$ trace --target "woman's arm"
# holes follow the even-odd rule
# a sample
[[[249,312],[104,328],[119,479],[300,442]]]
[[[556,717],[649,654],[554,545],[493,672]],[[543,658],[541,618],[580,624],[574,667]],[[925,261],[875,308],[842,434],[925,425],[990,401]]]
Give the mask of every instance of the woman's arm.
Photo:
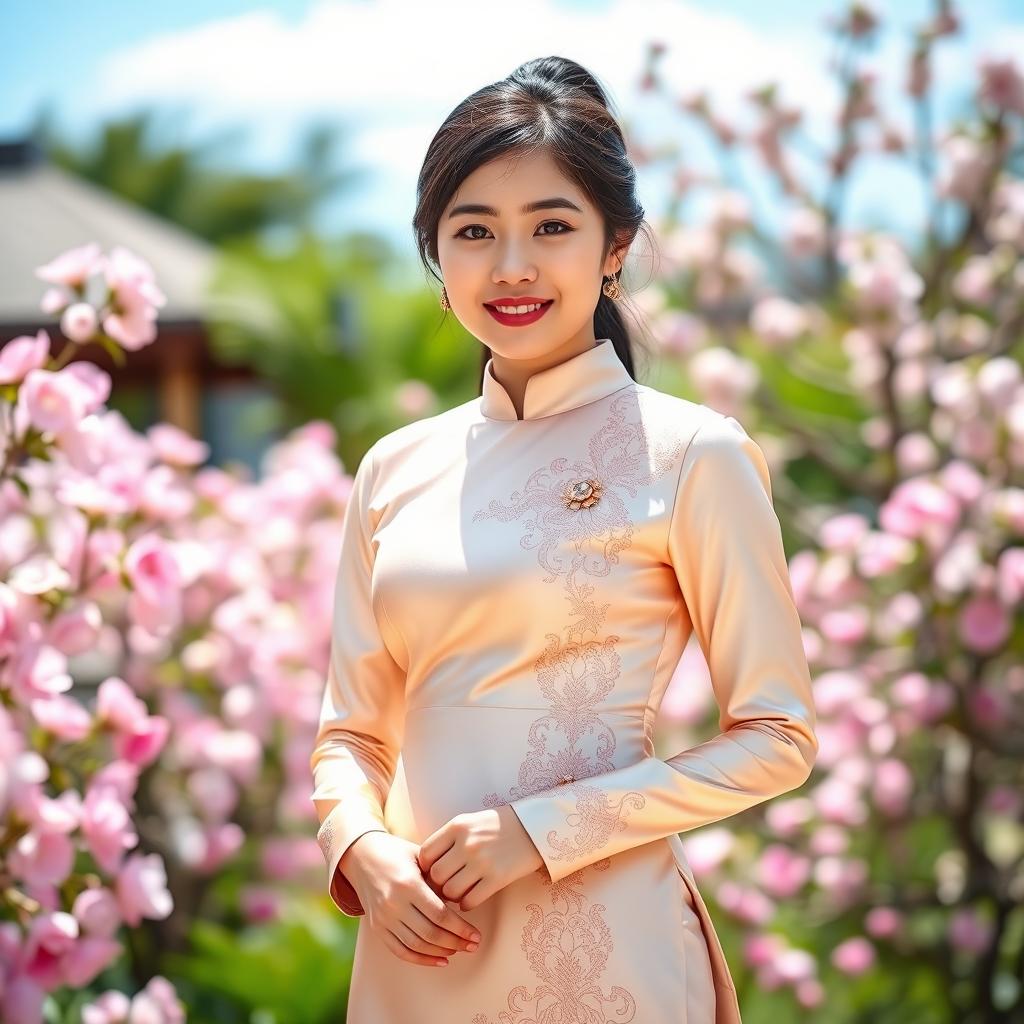
[[[317,836],[327,863],[329,892],[337,907],[350,916],[362,916],[365,912],[353,888],[337,865],[352,842],[368,831],[387,831],[382,809],[395,774],[404,726],[405,674],[385,647],[371,605],[372,554],[369,505],[374,473],[373,446],[357,467],[343,522],[341,550],[335,588],[330,657],[317,734],[310,761],[314,782],[313,800],[321,823]]]
[[[719,709],[719,735],[664,760],[655,757],[514,801],[511,805],[533,840],[553,881],[597,860],[670,835],[720,820],[801,785],[808,778],[818,750],[810,676],[778,520],[773,508],[769,471],[762,450],[734,418],[722,416],[699,427],[683,457],[669,531],[668,552],[695,632],[706,659]]]

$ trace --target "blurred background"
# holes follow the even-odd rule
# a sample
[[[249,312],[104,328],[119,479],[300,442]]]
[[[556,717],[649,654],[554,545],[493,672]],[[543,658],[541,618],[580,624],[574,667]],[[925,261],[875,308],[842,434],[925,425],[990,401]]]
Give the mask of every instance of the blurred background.
[[[477,395],[480,344],[438,307],[439,290],[416,259],[411,229],[420,160],[443,118],[466,95],[532,57],[556,53],[583,63],[608,87],[627,134],[657,251],[634,248],[623,276],[645,382],[737,416],[767,452],[818,701],[822,756],[802,790],[682,838],[737,978],[745,1021],[1024,1022],[1024,382],[1024,5],[1008,0],[975,3],[621,2],[530,0],[510,10],[470,3],[181,1],[174,4],[11,2],[0,6],[0,383],[6,452],[0,478],[0,623],[39,622],[46,639],[11,625],[0,655],[7,775],[0,774],[0,951],[5,1020],[128,1020],[113,990],[169,1020],[277,1022],[343,1021],[355,924],[328,901],[305,767],[326,659],[337,530],[354,467],[376,437]],[[122,246],[152,270],[153,335],[81,330],[83,307],[104,305],[74,270]],[[89,362],[111,380],[76,410],[96,416],[104,455],[88,462],[72,415],[48,431],[27,384],[42,344],[60,369]],[[103,858],[77,802],[99,792],[96,773],[125,759],[138,769],[118,801],[146,898],[126,894],[120,857]],[[666,754],[713,734],[717,717],[702,655],[690,644],[663,707],[658,743]],[[78,727],[70,699],[108,725],[118,700],[159,739],[132,760],[116,730]],[[98,583],[69,572],[69,554],[108,544],[124,556]],[[180,600],[170,614],[133,568],[159,557]],[[80,474],[110,481],[101,499],[60,490],[62,459]],[[117,930],[88,924],[96,892],[115,894]],[[71,816],[58,841],[39,808],[58,804]]]

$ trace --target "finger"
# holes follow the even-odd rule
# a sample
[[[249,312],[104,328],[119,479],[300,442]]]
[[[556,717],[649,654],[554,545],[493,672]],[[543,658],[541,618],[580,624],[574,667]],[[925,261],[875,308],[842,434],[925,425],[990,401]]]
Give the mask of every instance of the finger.
[[[409,949],[389,930],[386,930],[383,936],[383,940],[388,949],[400,959],[414,964],[443,966],[448,964],[448,960],[443,957],[438,957],[421,954]]]
[[[461,910],[468,911],[476,908],[482,904],[493,895],[493,890],[488,887],[482,879],[468,889],[458,901]]]
[[[458,902],[482,877],[477,872],[473,872],[468,866],[463,866],[442,886],[442,896],[447,900]]]
[[[435,917],[441,917],[441,914],[428,908],[425,910],[414,904],[419,917],[418,921],[410,927],[425,940],[440,946],[453,946],[457,949],[471,952],[479,943],[479,933],[459,916],[453,915],[455,919],[450,929],[436,922]],[[476,939],[471,937],[477,935]]]
[[[396,926],[395,933],[407,948],[422,953],[439,957],[451,956],[459,950],[457,945],[448,946],[442,943],[435,943],[426,939],[415,929],[402,920]]]
[[[450,932],[455,935],[472,942],[479,942],[481,937],[479,930],[439,898],[425,895],[423,901],[417,901],[414,905],[422,914],[436,925]]]
[[[453,840],[448,834],[446,825],[429,836],[420,846],[419,856],[423,858],[421,865],[425,863],[429,866],[452,846]]]
[[[460,869],[464,866],[464,857],[453,847],[436,859],[427,873],[432,882],[440,888]]]

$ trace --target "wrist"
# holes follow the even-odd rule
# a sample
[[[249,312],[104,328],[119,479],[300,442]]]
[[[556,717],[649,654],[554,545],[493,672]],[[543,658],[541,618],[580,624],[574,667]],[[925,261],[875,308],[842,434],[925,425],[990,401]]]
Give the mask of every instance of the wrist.
[[[338,863],[339,870],[351,880],[360,876],[363,872],[372,854],[373,844],[379,841],[379,837],[389,835],[387,831],[380,829],[370,829],[354,839],[342,855]]]

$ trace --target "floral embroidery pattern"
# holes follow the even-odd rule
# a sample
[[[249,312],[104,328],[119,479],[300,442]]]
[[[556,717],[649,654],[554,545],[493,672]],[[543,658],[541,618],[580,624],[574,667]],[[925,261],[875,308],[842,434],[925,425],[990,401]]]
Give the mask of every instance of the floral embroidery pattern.
[[[578,812],[567,817],[567,823],[580,828],[573,842],[557,838],[557,831],[549,832],[547,838],[549,846],[556,852],[551,856],[551,860],[573,859],[603,847],[614,831],[620,831],[627,826],[620,816],[626,803],[635,808],[644,808],[645,796],[635,792],[628,793],[616,804],[610,802],[603,792],[596,787],[580,784],[573,787]]]
[[[547,633],[548,645],[534,664],[539,688],[550,707],[528,727],[528,750],[519,768],[517,783],[504,795],[487,793],[481,805],[492,808],[564,784],[572,785],[577,809],[565,822],[578,831],[570,841],[548,832],[549,860],[571,859],[601,849],[614,830],[626,827],[625,813],[646,803],[642,793],[630,792],[612,806],[600,789],[578,781],[614,769],[615,733],[596,710],[621,674],[616,635],[599,636],[610,603],[602,603],[594,581],[608,576],[632,541],[633,528],[626,500],[657,481],[677,463],[683,444],[676,435],[652,450],[641,423],[626,418],[637,399],[631,390],[612,401],[607,420],[588,441],[586,459],[557,458],[531,474],[522,489],[513,492],[508,503],[492,500],[473,520],[522,521],[525,530],[520,542],[525,549],[535,549],[546,583],[562,580],[571,615],[563,635]],[[599,903],[586,906],[582,868],[552,884],[544,867],[537,872],[550,888],[552,910],[545,914],[537,904],[530,904],[521,944],[532,971],[543,983],[532,993],[523,985],[510,991],[507,1009],[498,1014],[498,1024],[536,1024],[559,1021],[633,1021],[636,1008],[633,995],[617,985],[605,996],[598,983],[614,946]],[[588,484],[601,500],[566,501],[580,481]],[[590,864],[591,869],[604,870],[610,866],[610,858]],[[473,1018],[473,1024],[490,1024],[482,1013]]]
[[[614,985],[607,996],[602,992],[599,981],[614,947],[610,931],[601,914],[603,904],[588,904],[581,889],[583,872],[575,872],[552,885],[551,898],[553,912],[546,914],[536,902],[528,905],[529,918],[523,932],[522,946],[532,970],[543,982],[532,991],[525,985],[516,986],[507,995],[507,1009],[498,1014],[498,1024],[542,1024],[575,1021],[581,1022],[634,1021],[637,1003],[629,991]],[[476,1014],[471,1024],[491,1024],[486,1014]],[[591,867],[605,870],[611,862],[607,858]]]

